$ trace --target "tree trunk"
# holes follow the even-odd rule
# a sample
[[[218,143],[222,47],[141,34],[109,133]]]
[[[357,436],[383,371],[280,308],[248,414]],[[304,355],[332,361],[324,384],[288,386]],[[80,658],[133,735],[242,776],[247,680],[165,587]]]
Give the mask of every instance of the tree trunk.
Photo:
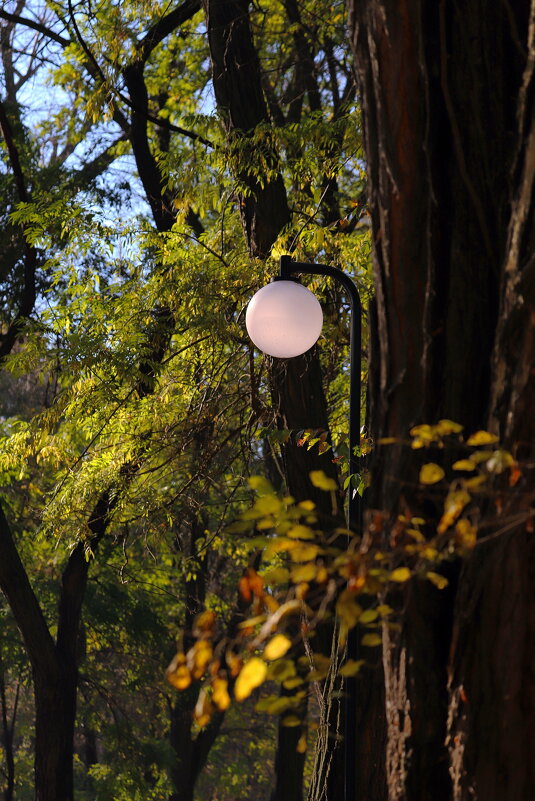
[[[9,719],[4,667],[1,654],[0,652],[0,701],[2,720],[2,727],[0,739],[4,756],[5,764],[5,768],[3,771],[5,778],[5,784],[3,796],[5,801],[13,801],[15,785],[15,760],[14,735],[18,698],[18,685],[15,697],[11,722]]]
[[[205,11],[212,67],[212,79],[217,105],[237,153],[230,155],[236,159],[235,163],[250,166],[251,160],[243,150],[252,146],[248,142],[257,125],[269,120],[268,112],[263,93],[258,56],[253,42],[248,13],[249,0],[202,0]],[[237,176],[247,189],[240,197],[240,212],[246,240],[252,256],[265,258],[282,229],[290,220],[285,187],[280,173],[274,177],[249,175],[248,169],[237,166]],[[273,170],[277,168],[277,155],[271,148],[266,147],[265,157]]]
[[[248,0],[203,0],[206,17],[211,58],[213,83],[217,104],[238,156],[235,164],[248,164],[243,152],[257,125],[269,122],[268,110],[263,94],[261,72],[249,22]],[[271,364],[271,381],[273,404],[280,427],[292,429],[317,428],[328,430],[328,419],[318,355],[315,350],[304,356]],[[280,173],[276,177],[252,176],[238,166],[237,177],[247,188],[240,200],[240,210],[245,237],[251,256],[266,258],[273,244],[291,218],[284,183]],[[329,458],[319,456],[317,450],[298,449],[294,438],[284,448],[285,475],[289,491],[296,500],[314,499],[320,513],[333,524],[333,513],[340,516],[341,506],[333,510],[330,497],[314,488],[309,479],[310,470],[322,469],[331,476],[336,476],[336,469]],[[270,801],[302,801],[304,758],[296,749],[299,738],[296,732],[280,726],[278,733],[275,786]],[[278,154],[271,149],[266,155],[273,169],[277,167]]]
[[[34,670],[35,714],[35,788],[37,801],[72,801],[74,795],[73,780],[73,743],[77,687],[76,671],[60,668],[54,677]]]
[[[530,3],[439,2],[372,0],[362,3],[350,2],[352,35],[363,111],[373,230],[377,321],[373,337],[378,343],[370,369],[371,434],[405,440],[412,425],[448,418],[463,424],[467,432],[492,427],[523,463],[531,455],[535,436],[534,415],[528,411],[533,395],[534,334],[533,185],[535,146],[533,123],[534,11]],[[457,593],[454,564],[447,592],[412,581],[402,594],[401,632],[391,634],[384,646],[385,688],[388,728],[382,785],[389,799],[524,800],[535,796],[534,772],[528,754],[533,752],[534,691],[527,655],[534,636],[533,545],[524,530],[529,514],[529,483],[526,477],[517,492],[510,492],[501,517],[487,521],[496,537],[476,547],[461,571]],[[399,513],[421,509],[426,500],[416,494],[419,464],[414,452],[401,445],[377,447],[373,458],[370,506],[383,514],[385,533]],[[356,771],[369,776],[370,763],[361,752]],[[441,515],[427,503],[426,519]],[[384,704],[377,693],[372,712]],[[358,799],[374,797],[358,790]]]

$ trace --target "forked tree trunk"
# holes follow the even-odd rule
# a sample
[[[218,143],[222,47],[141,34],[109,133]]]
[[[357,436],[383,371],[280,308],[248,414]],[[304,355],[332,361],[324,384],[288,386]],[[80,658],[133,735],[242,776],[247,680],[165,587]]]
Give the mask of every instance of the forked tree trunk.
[[[494,536],[477,546],[462,568],[457,586],[454,565],[446,593],[413,580],[402,595],[401,631],[384,643],[386,705],[378,692],[367,700],[370,719],[387,719],[386,744],[379,737],[372,753],[359,749],[357,801],[395,800],[522,801],[535,797],[534,749],[535,686],[531,667],[535,631],[534,548],[529,519],[533,480],[529,465],[535,439],[535,416],[532,411],[535,351],[535,280],[533,202],[535,163],[534,100],[534,7],[528,0],[495,3],[411,0],[350,0],[351,24],[363,113],[373,229],[377,320],[370,392],[372,436],[406,439],[411,426],[447,418],[463,423],[467,431],[492,428],[523,463],[525,475],[499,508],[487,506],[484,534]],[[373,458],[370,506],[392,522],[399,513],[425,508],[427,520],[441,512],[416,494],[418,466],[414,451],[401,445],[378,447]],[[383,777],[368,790],[373,763],[384,765]]]

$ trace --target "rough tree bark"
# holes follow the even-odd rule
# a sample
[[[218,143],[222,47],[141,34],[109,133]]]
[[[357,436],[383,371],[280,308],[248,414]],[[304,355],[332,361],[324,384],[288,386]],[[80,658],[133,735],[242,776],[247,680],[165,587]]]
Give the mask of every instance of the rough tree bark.
[[[372,761],[361,752],[358,757],[357,799],[526,801],[535,796],[534,747],[535,688],[529,658],[535,637],[534,544],[526,527],[533,495],[529,465],[535,440],[535,417],[530,410],[534,387],[535,326],[533,192],[535,165],[534,112],[535,6],[527,0],[497,3],[411,0],[350,0],[351,28],[363,114],[373,230],[377,321],[374,334],[377,344],[371,368],[371,430],[374,437],[406,438],[411,426],[450,417],[470,431],[491,428],[525,466],[525,477],[500,509],[493,508],[484,533],[495,535],[477,545],[462,567],[457,584],[453,566],[447,593],[412,581],[403,594],[402,630],[384,643],[386,709],[380,693],[369,699],[371,716],[387,723],[387,736],[378,736],[371,753],[385,769],[368,790]],[[416,508],[417,469],[413,451],[400,445],[377,448],[373,461],[370,506],[384,514],[385,530],[399,512]]]

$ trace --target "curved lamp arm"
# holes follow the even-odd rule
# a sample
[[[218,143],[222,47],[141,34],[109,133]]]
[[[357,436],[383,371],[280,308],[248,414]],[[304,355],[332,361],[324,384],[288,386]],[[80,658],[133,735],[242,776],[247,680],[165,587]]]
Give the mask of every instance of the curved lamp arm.
[[[346,290],[351,307],[350,350],[350,399],[349,422],[349,474],[353,475],[358,471],[359,460],[355,453],[356,448],[360,446],[361,384],[361,328],[362,308],[359,294],[356,285],[350,276],[338,268],[321,264],[300,262],[294,261],[288,254],[280,257],[280,274],[276,280],[292,280],[293,275],[300,274],[325,275],[334,278]],[[354,530],[360,528],[360,500],[357,492],[350,484],[348,498],[348,527]]]

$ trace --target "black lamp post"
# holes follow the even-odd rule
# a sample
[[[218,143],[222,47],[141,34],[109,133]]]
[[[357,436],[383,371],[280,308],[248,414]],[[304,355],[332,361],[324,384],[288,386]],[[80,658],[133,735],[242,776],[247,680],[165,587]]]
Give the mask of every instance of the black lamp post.
[[[280,258],[280,275],[270,284],[257,292],[251,301],[247,310],[246,323],[249,334],[257,347],[272,356],[286,358],[302,354],[313,345],[321,333],[322,315],[321,308],[313,293],[294,281],[293,275],[306,274],[330,276],[340,283],[347,292],[351,307],[350,350],[349,473],[352,477],[358,471],[358,458],[355,451],[360,445],[361,351],[361,326],[362,308],[358,291],[352,279],[338,268],[314,263],[297,262],[287,255]],[[344,776],[345,801],[355,801],[355,766],[356,718],[355,713],[356,679],[347,679]],[[360,498],[350,479],[348,501],[348,529],[359,531],[361,523],[361,511]],[[348,657],[355,657],[356,633],[354,628],[348,637]]]

